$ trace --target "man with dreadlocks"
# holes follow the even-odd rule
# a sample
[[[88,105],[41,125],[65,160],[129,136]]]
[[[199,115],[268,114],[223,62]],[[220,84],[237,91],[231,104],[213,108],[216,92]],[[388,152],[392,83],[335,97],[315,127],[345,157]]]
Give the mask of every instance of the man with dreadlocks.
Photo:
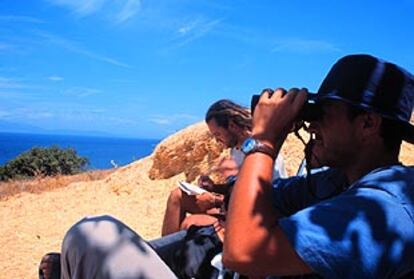
[[[210,192],[194,196],[187,195],[178,188],[172,191],[169,197],[162,230],[163,237],[142,244],[144,251],[147,244],[152,248],[144,253],[143,261],[148,263],[153,258],[160,257],[171,271],[164,272],[164,268],[154,267],[148,264],[145,272],[152,278],[167,278],[172,275],[171,270],[180,278],[192,278],[205,279],[216,278],[218,270],[211,265],[212,258],[222,250],[223,232],[223,222],[217,222],[216,215],[200,214],[212,209],[222,209],[224,201],[224,195],[228,196],[232,184],[244,159],[244,154],[240,150],[240,146],[251,134],[252,121],[251,114],[249,110],[229,100],[222,99],[212,104],[206,113],[205,120],[209,130],[216,140],[231,150],[231,158],[222,161],[218,167],[224,176],[228,178],[228,183],[219,185],[214,183],[210,178],[202,176],[199,184]],[[113,233],[123,235],[117,240],[121,246],[134,238],[133,232],[124,228],[122,223],[110,216],[87,217],[74,226],[74,228],[81,224],[89,224],[82,230],[73,229],[71,235],[65,239],[64,243],[77,241],[86,235],[96,246],[97,250],[105,250],[112,245],[117,245],[108,241]],[[124,273],[105,275],[105,277],[101,274],[95,275],[96,268],[82,270],[81,266],[74,267],[65,264],[62,268],[62,278],[106,278],[127,278]],[[54,279],[60,277],[60,254],[52,253],[46,255],[43,259],[39,270],[41,279]],[[129,251],[117,251],[113,249],[114,254],[120,253],[118,258],[107,257],[113,264],[127,266],[131,261],[135,262],[141,260],[136,258],[137,255],[133,253],[128,256]],[[70,245],[64,244],[62,256],[72,263],[81,251],[75,252]],[[282,159],[278,156],[273,173],[273,178],[286,177]],[[105,264],[104,257],[96,255],[98,257],[88,257],[89,265],[98,267]],[[185,219],[186,213],[192,213],[189,218]],[[80,247],[87,248],[87,244]],[[135,272],[131,268],[130,272]]]
[[[211,104],[204,118],[210,132],[218,142],[222,143],[225,147],[230,148],[231,159],[222,160],[217,168],[227,180],[227,184],[216,184],[207,176],[200,176],[199,185],[209,191],[199,195],[187,195],[178,187],[171,191],[167,203],[162,229],[162,236],[167,235],[178,231],[184,228],[188,228],[192,225],[206,225],[214,223],[217,219],[216,216],[217,210],[223,206],[224,196],[228,194],[230,186],[238,172],[239,168],[243,162],[244,156],[240,149],[241,144],[251,135],[252,120],[250,111],[247,109],[227,99],[223,99]],[[273,178],[286,177],[286,174],[281,156],[277,156],[273,173]],[[193,214],[187,218],[187,213]]]

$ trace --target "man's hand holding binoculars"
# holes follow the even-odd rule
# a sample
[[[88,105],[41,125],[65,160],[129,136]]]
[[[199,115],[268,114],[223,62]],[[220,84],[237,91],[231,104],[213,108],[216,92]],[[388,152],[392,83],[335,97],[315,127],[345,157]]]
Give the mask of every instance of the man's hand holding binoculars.
[[[263,90],[258,101],[254,106],[253,123],[252,136],[256,139],[267,145],[275,150],[279,149],[288,134],[291,130],[304,104],[307,99],[308,90],[293,88],[288,91],[281,88],[279,88],[274,91],[270,89]]]

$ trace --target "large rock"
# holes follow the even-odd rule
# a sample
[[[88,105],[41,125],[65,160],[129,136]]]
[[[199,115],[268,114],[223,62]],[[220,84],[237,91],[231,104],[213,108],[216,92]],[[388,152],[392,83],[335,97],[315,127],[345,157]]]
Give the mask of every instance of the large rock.
[[[210,174],[210,170],[215,166],[222,157],[227,155],[228,151],[224,150],[222,145],[218,144],[209,132],[207,126],[204,121],[190,126],[163,140],[155,149],[153,153],[153,164],[149,172],[150,179],[166,179],[181,173],[184,173],[187,181],[194,181],[199,174]]]
[[[149,177],[154,180],[157,179],[167,179],[184,172],[187,181],[192,181],[198,176],[202,174],[211,174],[215,180],[219,180],[223,179],[217,173],[210,173],[212,167],[216,166],[219,160],[224,157],[229,155],[229,150],[223,149],[223,146],[217,143],[209,132],[207,126],[204,121],[190,126],[163,140],[155,149],[152,156],[153,160],[153,164],[149,172]],[[303,157],[303,151],[304,147],[294,135],[290,134],[282,148],[281,153],[284,158],[286,170],[289,175],[295,174]],[[306,133],[301,134],[307,139]]]

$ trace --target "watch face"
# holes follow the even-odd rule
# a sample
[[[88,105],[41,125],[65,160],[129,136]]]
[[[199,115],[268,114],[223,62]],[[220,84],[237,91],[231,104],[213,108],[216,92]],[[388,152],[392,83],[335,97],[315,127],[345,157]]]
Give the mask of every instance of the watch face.
[[[249,139],[246,139],[243,143],[241,147],[242,152],[246,154],[253,150],[256,145],[256,140],[252,138],[247,138]]]

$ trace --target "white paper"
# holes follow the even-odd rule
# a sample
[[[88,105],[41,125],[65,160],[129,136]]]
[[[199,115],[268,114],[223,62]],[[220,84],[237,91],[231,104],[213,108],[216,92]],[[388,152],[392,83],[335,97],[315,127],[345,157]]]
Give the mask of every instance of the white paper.
[[[181,190],[185,192],[186,194],[191,195],[198,195],[208,191],[196,185],[188,183],[184,181],[179,181],[178,184]]]

